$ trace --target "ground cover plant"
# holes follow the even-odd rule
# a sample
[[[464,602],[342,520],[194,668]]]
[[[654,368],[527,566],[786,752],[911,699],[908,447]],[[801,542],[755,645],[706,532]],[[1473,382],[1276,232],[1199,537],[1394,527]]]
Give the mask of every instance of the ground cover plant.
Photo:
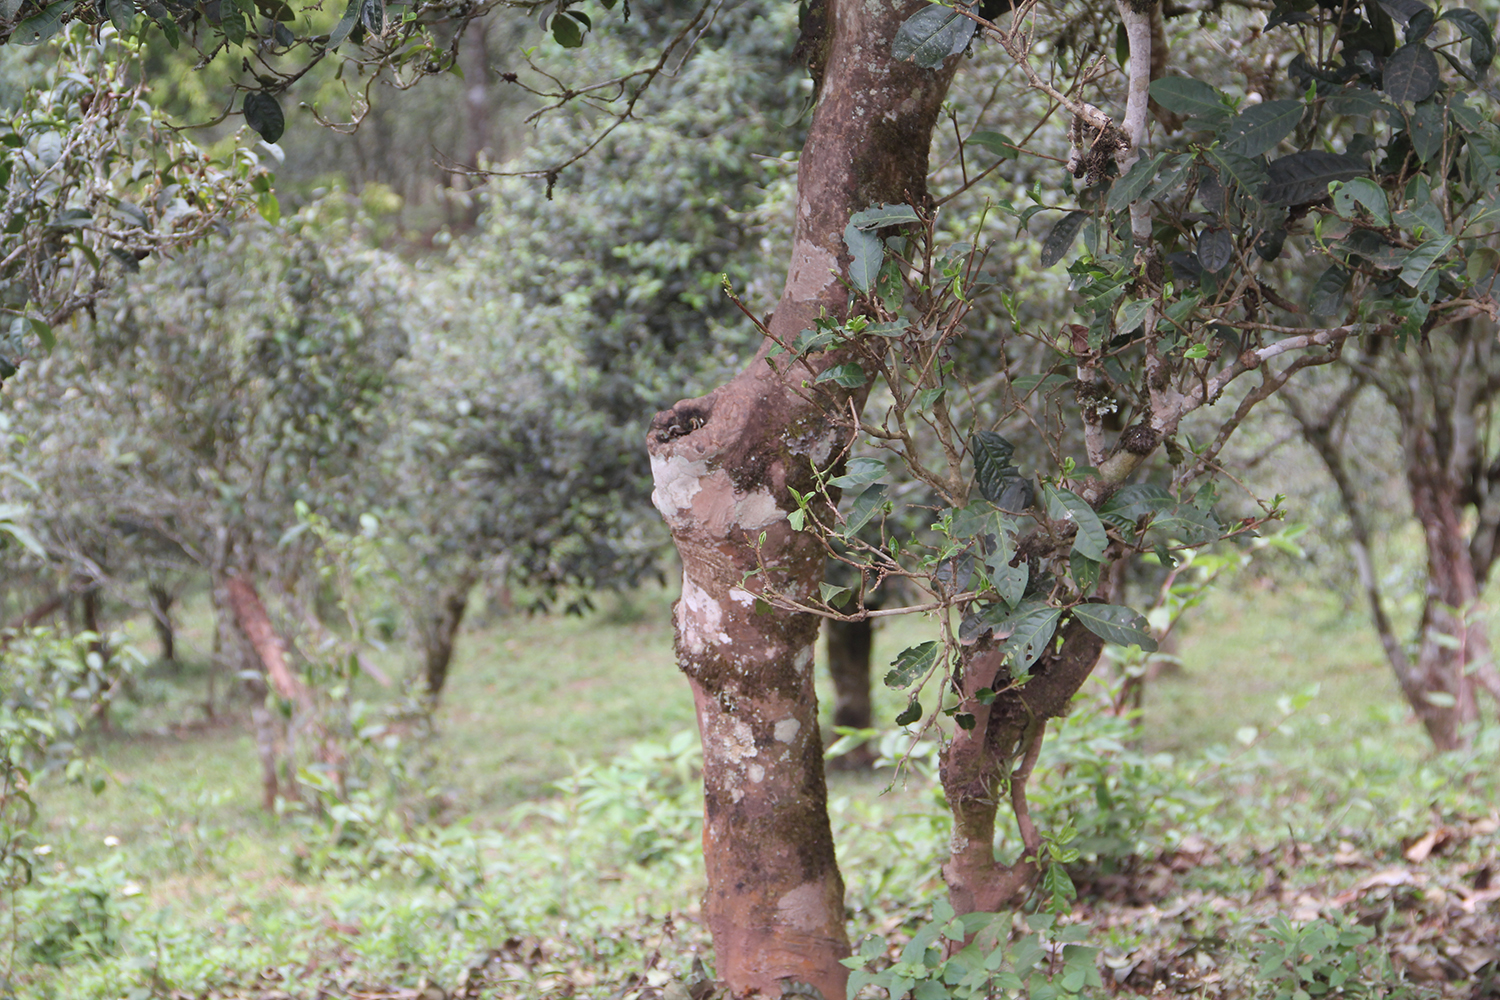
[[[699,753],[688,700],[673,676],[662,592],[590,618],[494,618],[465,646],[428,752],[442,761],[442,810],[417,818],[370,812],[268,817],[259,809],[256,776],[242,768],[250,738],[230,722],[184,727],[163,707],[203,682],[193,671],[170,675],[118,730],[88,744],[109,782],[99,794],[57,776],[37,781],[40,816],[25,842],[36,877],[4,898],[7,988],[15,997],[709,996],[715,959],[703,924]],[[902,996],[1167,994],[1189,996],[1483,996],[1495,972],[1497,800],[1493,733],[1466,752],[1432,755],[1383,666],[1378,646],[1337,601],[1308,590],[1265,592],[1249,581],[1212,598],[1181,644],[1182,671],[1150,681],[1139,721],[1113,715],[1105,689],[1088,689],[1044,749],[1048,765],[1032,796],[1039,821],[1057,831],[1075,896],[1042,893],[1020,912],[987,920],[967,951],[942,947],[968,925],[944,908],[940,866],[949,832],[931,741],[913,751],[894,731],[876,742],[906,770],[832,775],[830,802],[848,886],[855,986]],[[591,733],[548,744],[525,710],[545,671],[600,712]],[[1276,658],[1271,668],[1244,655],[1260,628],[1290,631],[1294,622],[1338,652]],[[1227,734],[1221,723],[1170,731],[1162,717],[1214,717],[1226,697],[1244,700],[1256,730]],[[513,726],[499,729],[465,705],[500,699],[516,707]],[[605,660],[632,677],[626,701],[598,671]],[[210,633],[189,623],[182,641],[200,652]],[[1000,831],[1002,856],[1022,849],[1014,827]]]

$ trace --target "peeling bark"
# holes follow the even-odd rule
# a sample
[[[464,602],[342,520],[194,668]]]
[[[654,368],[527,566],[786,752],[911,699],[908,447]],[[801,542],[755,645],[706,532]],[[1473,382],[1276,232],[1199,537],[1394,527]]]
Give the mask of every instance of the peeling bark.
[[[838,277],[848,260],[842,234],[852,213],[885,202],[923,204],[931,133],[958,60],[935,72],[892,61],[889,44],[901,22],[922,6],[920,2],[829,0],[823,5],[825,62],[819,100],[799,167],[797,223],[786,283],[761,352],[739,376],[701,399],[683,401],[655,418],[648,442],[656,488],[652,498],[669,524],[683,564],[683,591],[675,612],[679,663],[693,690],[704,747],[706,912],[715,945],[718,976],[735,996],[782,994],[786,980],[811,983],[832,1000],[843,996],[847,979],[843,895],[826,808],[826,791],[812,667],[818,623],[811,615],[758,612],[756,592],[765,587],[803,601],[816,593],[824,571],[824,553],[813,533],[792,531],[785,514],[797,507],[790,490],[811,490],[814,469],[836,462],[850,439],[848,413],[862,405],[864,393],[805,384],[812,374],[847,360],[846,352],[829,352],[786,373],[765,361],[774,342],[788,343],[824,313],[841,318],[849,314],[849,293]]]

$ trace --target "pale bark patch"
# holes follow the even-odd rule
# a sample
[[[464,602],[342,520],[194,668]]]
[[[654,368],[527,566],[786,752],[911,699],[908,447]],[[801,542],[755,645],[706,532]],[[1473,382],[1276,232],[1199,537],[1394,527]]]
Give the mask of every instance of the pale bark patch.
[[[778,902],[778,914],[789,924],[803,931],[818,931],[828,924],[828,902],[824,885],[816,882],[808,882],[786,893]]]
[[[773,728],[774,739],[779,742],[790,743],[795,739],[801,728],[801,722],[795,718],[789,717],[778,721]]]
[[[746,774],[750,781],[757,784],[761,783],[765,777],[765,771],[764,767],[758,764],[751,764],[747,767]]]
[[[745,607],[753,607],[756,598],[753,594],[741,588],[730,588],[729,595],[731,599]]]
[[[788,276],[785,297],[794,300],[810,301],[820,298],[824,290],[835,281],[835,275],[839,272],[837,258],[827,250],[804,242],[794,252],[794,260]]]
[[[691,461],[679,455],[666,457],[652,455],[650,459],[655,487],[652,494],[652,502],[670,524],[679,521],[679,511],[691,508],[694,498],[702,489],[702,478],[707,472],[708,465],[705,460]]]
[[[701,654],[707,649],[709,641],[726,646],[732,641],[723,628],[723,615],[721,607],[706,590],[696,584],[684,574],[681,599],[677,606],[678,625],[683,641],[692,654]]]

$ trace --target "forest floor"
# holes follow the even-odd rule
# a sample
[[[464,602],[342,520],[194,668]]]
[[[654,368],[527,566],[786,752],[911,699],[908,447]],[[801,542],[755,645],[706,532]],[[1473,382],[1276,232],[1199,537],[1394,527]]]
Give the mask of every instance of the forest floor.
[[[0,969],[14,998],[222,997],[390,998],[687,996],[696,958],[713,964],[697,906],[702,884],[691,700],[672,663],[669,594],[649,591],[613,599],[587,618],[504,616],[481,611],[463,639],[433,735],[370,722],[355,759],[366,782],[313,808],[264,813],[247,704],[232,702],[205,718],[206,660],[188,653],[181,668],[149,668],[94,750],[108,781],[99,795],[61,784],[38,789],[34,884],[0,900]],[[1403,705],[1361,614],[1310,588],[1265,589],[1245,581],[1193,612],[1177,647],[1182,666],[1148,682],[1138,731],[1087,700],[1056,728],[1034,782],[1033,804],[1045,831],[1073,831],[1075,900],[1054,906],[1057,919],[1013,914],[1000,941],[1040,943],[1038,972],[1059,995],[1132,993],[1220,997],[1326,995],[1500,997],[1500,733],[1484,731],[1472,752],[1435,756]],[[903,774],[830,772],[831,809],[848,888],[851,933],[877,972],[896,959],[913,962],[909,985],[920,997],[947,996],[940,950],[906,947],[939,907],[947,820],[932,777],[932,747],[919,746]],[[1093,948],[1099,987],[1062,977],[1071,939]],[[888,626],[877,635],[878,666],[919,636],[919,621]],[[189,614],[183,637],[189,650],[207,648],[206,622]],[[391,691],[362,682],[371,721]],[[891,719],[903,696],[881,691],[878,717]],[[380,665],[400,677],[402,654],[394,650]],[[906,750],[893,733],[881,745],[893,757]]]

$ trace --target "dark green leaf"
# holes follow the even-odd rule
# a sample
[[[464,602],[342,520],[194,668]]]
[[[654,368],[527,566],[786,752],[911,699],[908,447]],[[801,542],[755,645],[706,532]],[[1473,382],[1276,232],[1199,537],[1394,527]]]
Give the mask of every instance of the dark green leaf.
[[[1409,118],[1410,125],[1408,133],[1412,147],[1422,162],[1427,163],[1442,150],[1444,141],[1446,120],[1445,107],[1440,103],[1429,101],[1416,105]]]
[[[1157,643],[1146,630],[1148,626],[1146,620],[1132,609],[1120,606],[1097,604],[1080,604],[1071,610],[1072,615],[1096,635],[1111,643],[1122,646],[1136,645],[1146,652],[1156,652]]]
[[[284,115],[277,99],[270,93],[263,91],[256,91],[245,94],[243,109],[246,122],[253,129],[268,143],[276,143],[283,135],[285,124]]]
[[[1440,82],[1439,68],[1436,58],[1431,49],[1421,42],[1410,42],[1397,50],[1387,61],[1384,69],[1382,89],[1393,101],[1419,103],[1437,92]]]
[[[921,720],[923,713],[922,706],[918,700],[912,699],[904,710],[895,717],[896,724],[902,726],[909,726]]]
[[[110,255],[128,271],[132,273],[138,273],[141,268],[133,253],[118,247],[111,247],[109,250]]]
[[[1104,527],[1097,514],[1083,499],[1070,491],[1045,483],[1042,488],[1048,515],[1052,519],[1077,524],[1077,532],[1074,539],[1073,549],[1092,559],[1103,561],[1108,540]]]
[[[92,214],[88,209],[80,208],[70,208],[62,211],[49,224],[51,228],[58,229],[77,228],[85,226],[91,223],[93,218]]]
[[[1160,152],[1147,159],[1138,159],[1125,176],[1116,180],[1110,190],[1107,203],[1107,211],[1118,211],[1128,208],[1157,178],[1158,171],[1169,156],[1167,152]]]
[[[1221,226],[1214,226],[1206,229],[1198,240],[1197,256],[1204,269],[1212,273],[1219,272],[1229,265],[1234,255],[1233,239],[1228,229]]]
[[[995,432],[981,431],[972,436],[971,445],[975,469],[975,480],[983,496],[992,503],[997,502],[1004,489],[1005,481],[1018,475],[1018,471],[1010,462],[1015,448],[1007,439]]]
[[[335,26],[329,37],[328,48],[332,49],[338,46],[349,37],[354,28],[359,22],[361,0],[350,0],[342,16]]]
[[[1040,259],[1041,267],[1050,267],[1059,262],[1069,250],[1079,231],[1088,217],[1088,213],[1081,211],[1071,211],[1057,222],[1043,243]]]
[[[1384,110],[1389,110],[1391,106],[1383,100],[1373,91],[1365,87],[1350,84],[1331,93],[1328,98],[1328,107],[1334,114],[1346,116],[1369,116]]]
[[[1099,580],[1101,563],[1087,557],[1074,550],[1070,555],[1070,572],[1081,593],[1086,595],[1093,591]]]
[[[74,8],[76,0],[61,0],[48,6],[38,13],[20,22],[15,28],[9,40],[22,45],[36,45],[47,41],[57,34]]]
[[[1204,152],[1217,169],[1221,181],[1232,180],[1247,194],[1253,194],[1260,191],[1266,180],[1266,169],[1259,161],[1215,148]]]
[[[582,46],[584,33],[581,23],[572,17],[565,11],[553,17],[550,25],[553,38],[562,48],[577,48]],[[372,0],[365,0],[367,6]]]
[[[1267,169],[1268,179],[1260,194],[1261,199],[1272,205],[1296,205],[1316,201],[1326,196],[1329,183],[1368,175],[1370,171],[1363,161],[1351,156],[1314,150],[1296,153],[1271,162]]]
[[[361,23],[368,33],[379,36],[385,29],[385,0],[362,0],[360,11],[360,17]],[[570,15],[566,12],[553,20],[553,34],[557,37],[558,28],[557,21],[561,19],[571,20]]]
[[[107,15],[116,29],[120,34],[125,35],[131,31],[136,13],[136,9],[133,0],[105,0],[105,10]]]
[[[919,222],[920,218],[914,209],[908,205],[887,203],[861,211],[852,215],[849,224],[860,230],[867,231],[890,226]]]
[[[939,644],[935,641],[928,641],[903,650],[891,664],[892,668],[885,676],[884,683],[894,689],[904,689],[924,677],[935,665],[939,650]]]
[[[1466,8],[1453,8],[1444,12],[1439,19],[1450,21],[1456,25],[1464,35],[1470,39],[1470,62],[1477,74],[1483,74],[1492,63],[1495,53],[1493,33],[1487,20],[1476,12]]]
[[[849,268],[850,281],[859,292],[868,294],[875,285],[884,261],[885,246],[882,240],[873,233],[862,230],[851,221],[844,231],[844,239],[852,258]]]
[[[1033,374],[1016,377],[1010,382],[1016,395],[1024,399],[1034,391],[1039,390],[1044,394],[1071,384],[1072,380],[1066,376],[1058,374]]]
[[[908,60],[925,69],[937,69],[948,58],[964,51],[977,28],[977,23],[954,8],[933,4],[916,13],[901,24],[892,42],[892,56],[898,60]]]
[[[978,131],[971,135],[967,141],[971,144],[977,145],[994,155],[1004,159],[1017,159],[1019,154],[1015,144],[1007,137],[997,132],[989,131]]]
[[[1309,310],[1312,315],[1323,318],[1337,317],[1343,312],[1345,293],[1351,281],[1351,273],[1342,266],[1336,264],[1329,267],[1315,282],[1309,298]]]
[[[1203,82],[1185,77],[1164,77],[1150,82],[1150,95],[1156,102],[1169,111],[1212,124],[1228,116],[1229,112],[1219,91]]]
[[[1125,523],[1134,524],[1143,516],[1157,513],[1175,506],[1178,502],[1166,490],[1151,484],[1136,484],[1123,487],[1110,497],[1098,512],[1108,519],[1121,518]]]
[[[1252,106],[1237,116],[1229,125],[1224,136],[1224,149],[1229,152],[1252,158],[1269,152],[1283,139],[1292,133],[1301,119],[1304,109],[1302,102],[1294,100],[1275,100]]]
[[[1005,638],[999,649],[1007,661],[1013,674],[1026,673],[1041,655],[1055,633],[1062,611],[1058,608],[1027,602],[1013,615],[995,624],[994,631],[997,638]]]
[[[1410,24],[1414,16],[1420,15],[1424,11],[1430,13],[1430,9],[1418,0],[1378,0],[1380,7],[1395,20],[1402,25]]]
[[[1201,509],[1189,503],[1176,505],[1155,515],[1150,524],[1151,531],[1188,544],[1199,544],[1217,539],[1222,535],[1222,526],[1210,510]]]
[[[1388,196],[1381,186],[1369,178],[1356,178],[1344,183],[1334,192],[1333,203],[1335,210],[1341,217],[1352,220],[1357,217],[1356,206],[1361,206],[1370,213],[1371,218],[1381,226],[1388,226],[1391,220]]]

